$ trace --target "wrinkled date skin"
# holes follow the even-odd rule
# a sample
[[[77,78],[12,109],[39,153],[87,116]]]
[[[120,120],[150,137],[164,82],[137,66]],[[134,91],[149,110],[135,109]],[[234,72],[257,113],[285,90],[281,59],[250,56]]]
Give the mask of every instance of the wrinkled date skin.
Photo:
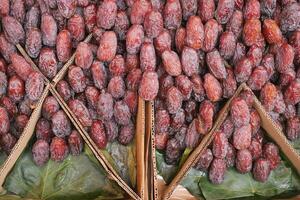
[[[131,8],[132,9],[130,15],[130,20],[132,24],[142,24],[144,22],[145,16],[148,12],[149,11],[151,11],[151,4],[146,0],[138,0],[134,2]]]
[[[248,172],[251,171],[252,167],[252,156],[249,150],[245,149],[244,150],[240,150],[237,152],[236,161],[236,167],[239,172],[243,174]]]
[[[96,107],[97,107],[97,112],[102,118],[106,120],[110,120],[113,116],[113,111],[114,101],[112,95],[108,93],[103,93],[99,95]]]
[[[79,42],[80,41],[84,39],[85,33],[85,23],[83,18],[84,17],[78,14],[73,15],[68,21],[67,28],[71,34],[75,41]]]
[[[213,124],[214,110],[214,105],[208,100],[204,100],[200,105],[198,117],[198,123],[197,130],[200,134],[204,134],[208,133],[208,131],[212,128]]]
[[[288,118],[287,127],[287,131],[286,129],[287,133],[287,137],[288,139],[293,141],[294,140],[298,139],[300,135],[300,118],[295,116],[296,117],[293,117],[289,119]]]
[[[226,170],[226,163],[224,159],[220,159],[216,158],[212,161],[209,172],[209,180],[214,184],[221,184],[224,180],[224,178]]]
[[[220,0],[218,3],[216,11],[215,16],[217,20],[220,24],[224,24],[227,23],[231,16],[234,10],[234,6],[235,4],[234,0]]]
[[[240,59],[235,66],[234,71],[236,78],[237,82],[244,82],[248,80],[251,74],[252,64],[251,60],[248,58],[244,57]]]
[[[58,65],[55,54],[54,50],[53,50],[49,48],[43,48],[41,51],[39,58],[39,68],[43,74],[47,77],[51,79],[57,74],[58,68],[57,64]]]
[[[41,74],[37,72],[32,72],[29,76],[27,80],[26,79],[25,87],[26,93],[30,100],[35,101],[37,101],[41,96],[43,92],[44,86],[44,82],[43,78]]]
[[[181,54],[181,59],[182,69],[185,74],[190,77],[191,76],[194,74],[197,74],[199,71],[199,58],[196,51],[192,48],[188,47],[184,47]]]
[[[250,109],[253,105],[254,99],[253,92],[252,94],[251,90],[246,90],[242,91],[239,97],[245,100],[247,104],[249,107]]]
[[[100,149],[105,149],[105,148],[107,144],[107,140],[106,136],[105,129],[104,125],[102,121],[96,120],[98,121],[94,121],[92,124],[90,133],[91,137],[96,144]]]
[[[67,101],[71,98],[72,93],[71,92],[71,90],[69,84],[64,80],[60,80],[62,81],[59,81],[56,87],[56,88],[58,92],[66,102]]]
[[[112,61],[109,66],[109,71],[112,75],[113,76],[122,76],[124,75],[126,70],[125,66],[125,62],[124,58],[120,55],[116,55],[114,59]]]
[[[195,148],[199,141],[199,137],[200,137],[199,133],[197,131],[197,126],[198,120],[194,119],[190,124],[188,127],[186,134],[185,141],[186,147],[191,148]]]
[[[51,127],[51,123],[47,120],[44,118],[40,118],[37,123],[36,128],[36,132],[35,130],[36,137],[37,139],[41,139],[47,141],[49,143],[51,140],[53,136],[53,133]]]
[[[42,113],[43,117],[44,117],[49,120],[50,120],[55,113],[59,111],[60,107],[59,104],[55,98],[56,97],[50,96],[49,96],[45,98],[42,108]]]
[[[124,96],[125,94],[125,85],[124,81],[121,76],[116,76],[112,78],[108,84],[108,92],[116,99],[118,99]]]
[[[271,170],[270,169],[270,164],[268,160],[261,158],[256,161],[255,161],[253,169],[253,175],[254,179],[260,182],[264,182],[267,181],[268,178]]]
[[[2,17],[8,15],[9,13],[10,1],[9,0],[5,0],[1,2],[0,9],[0,13]]]
[[[300,7],[299,3],[294,2],[296,3],[291,3],[285,6],[282,11],[280,21],[281,30],[284,32],[297,30],[296,29],[300,27],[300,17],[299,19],[300,11]]]
[[[33,158],[34,161],[37,166],[41,166],[45,164],[49,159],[50,155],[50,148],[48,143],[47,142],[47,141],[40,139],[35,142],[32,148],[32,152]]]
[[[4,134],[3,133],[0,137],[0,144],[4,152],[8,155],[10,154],[17,141],[17,140],[12,134],[8,133]]]
[[[261,22],[257,19],[252,19],[252,18],[250,19],[245,21],[245,24],[243,30],[243,39],[245,43],[247,46],[251,46],[259,43],[262,38],[261,26]]]
[[[191,16],[187,22],[186,29],[186,43],[188,46],[197,50],[203,47],[204,37],[204,28],[202,23],[200,17],[196,16]]]
[[[234,54],[234,53],[236,46],[236,41],[234,33],[230,31],[226,31],[225,33],[224,31],[220,37],[219,43],[220,55],[225,59],[230,59]]]
[[[226,30],[229,31],[231,31],[238,39],[241,35],[241,34],[243,26],[243,13],[239,10],[235,10],[232,15],[230,19],[226,25]]]
[[[179,141],[175,138],[171,138],[173,139],[168,140],[166,148],[166,153],[165,160],[167,164],[170,164],[174,165],[174,164],[178,163],[178,161],[180,157],[180,150]]]
[[[10,127],[9,120],[9,116],[5,108],[1,107],[0,108],[0,119],[1,123],[0,130],[0,135],[4,134],[8,132]]]
[[[159,34],[163,29],[163,18],[161,13],[157,11],[152,11],[148,13],[145,16],[144,26],[146,35],[149,37],[154,38],[158,36]]]
[[[76,130],[73,130],[69,136],[68,139],[68,143],[70,151],[70,154],[73,155],[77,156],[78,155],[82,152],[83,146],[83,140],[80,135]]]
[[[82,101],[75,99],[74,100],[70,100],[68,103],[68,105],[73,113],[74,113],[76,117],[77,117],[84,127],[90,127],[92,125],[92,121],[90,115],[90,114],[87,108]]]
[[[233,96],[237,88],[237,82],[235,78],[234,73],[231,69],[228,68],[226,69],[227,73],[227,78],[222,81],[223,91],[223,97],[225,98],[229,98]]]
[[[128,105],[123,101],[119,101],[115,103],[114,108],[114,115],[115,119],[118,124],[126,126],[127,125],[131,122],[131,114]]]
[[[16,52],[16,48],[12,43],[8,42],[4,35],[2,34],[0,34],[0,52],[1,52],[3,57],[7,62],[11,62],[11,60],[10,56],[15,52]]]
[[[172,51],[164,51],[162,55],[162,59],[164,67],[165,70],[172,76],[177,76],[181,74],[182,70],[182,68],[180,60],[176,52]]]
[[[106,133],[107,140],[110,142],[112,142],[118,137],[118,133],[119,129],[117,123],[116,124],[115,120],[108,120],[110,121],[106,121],[105,125]]]
[[[171,122],[170,121],[170,117],[167,110],[158,110],[158,112],[156,112],[155,116],[155,120],[157,125],[155,127],[156,133],[160,133],[167,132]]]
[[[92,65],[93,59],[93,54],[87,43],[81,42],[77,47],[75,58],[75,64],[83,69],[88,69]]]
[[[112,60],[116,54],[117,48],[117,37],[115,33],[116,32],[109,31],[107,32],[105,32],[101,38],[100,44],[98,49],[97,52],[97,58],[101,61],[108,62]]]
[[[45,13],[45,14],[42,15],[41,20],[41,24],[42,38],[43,44],[51,47],[55,46],[56,42],[58,28],[55,19],[50,15]]]
[[[144,99],[150,101],[148,100],[153,100],[156,96],[158,92],[159,86],[158,77],[156,73],[154,72],[145,72],[143,75],[139,88],[139,95]]]
[[[107,70],[104,66],[102,62],[96,61],[95,60],[92,64],[91,68],[91,72],[94,84],[98,89],[103,89],[107,84]]]
[[[14,44],[15,45],[21,42],[24,42],[25,38],[25,33],[23,28],[21,24],[14,18],[10,16],[5,16],[7,17],[2,18],[2,24],[5,36],[8,40],[10,42]]]
[[[114,25],[117,13],[117,6],[115,1],[113,0],[104,0],[98,8],[97,13],[97,23],[99,27],[106,29],[110,29]]]
[[[66,158],[69,153],[69,149],[67,144],[65,140],[63,138],[55,137],[54,137],[51,142],[50,147],[50,157],[53,161],[57,162],[61,162],[62,161]]]
[[[210,70],[215,77],[219,79],[225,79],[227,78],[227,74],[225,66],[223,62],[222,58],[217,50],[216,50],[209,53],[207,53],[206,60],[206,61],[208,65]]]
[[[71,132],[71,123],[68,118],[66,114],[62,111],[58,111],[52,116],[51,120],[52,124],[51,125],[53,133],[58,137],[64,138],[64,137],[69,135]]]
[[[13,100],[11,101],[18,102],[24,97],[25,93],[25,84],[23,80],[22,80],[17,76],[12,76],[8,81],[8,97]]]
[[[156,58],[154,46],[152,43],[147,43],[145,41],[141,48],[140,53],[140,66],[143,72],[144,71],[155,71],[156,67]]]
[[[127,124],[129,125],[123,126],[122,126],[118,137],[118,141],[122,144],[124,145],[128,145],[133,139],[134,135],[134,125],[131,123]]]
[[[68,18],[72,17],[74,15],[77,4],[77,1],[75,0],[57,0],[57,4],[59,12],[60,12],[63,17]]]
[[[250,120],[250,112],[247,104],[244,100],[240,98],[237,98],[233,100],[231,104],[231,111],[230,109],[231,118],[235,126],[236,127],[240,127],[249,124]]]
[[[192,83],[187,76],[181,75],[179,75],[175,80],[175,84],[181,93],[183,97],[184,100],[186,100],[190,99],[191,94],[192,90]]]
[[[132,25],[129,29],[126,35],[126,49],[129,54],[137,54],[139,51],[142,44],[144,40],[144,33],[143,26],[139,25]]]
[[[277,168],[280,163],[279,149],[278,148],[274,143],[268,142],[270,143],[265,144],[263,147],[263,154],[266,159],[270,162],[270,169],[272,170]]]
[[[219,101],[221,99],[222,95],[222,87],[219,81],[212,75],[208,73],[204,77],[204,87],[208,98],[213,102]]]
[[[96,23],[97,12],[97,8],[95,4],[91,4],[83,8],[84,15],[84,18],[86,25],[88,31],[91,32],[92,32],[94,27],[95,27]]]
[[[155,38],[154,43],[155,48],[158,52],[160,56],[164,51],[169,50],[171,50],[171,45],[172,39],[169,31],[168,30],[164,30]],[[127,51],[129,52],[128,49]]]
[[[292,82],[291,83],[286,90],[284,94],[285,100],[286,103],[294,105],[300,102],[300,79],[298,78],[296,79]]]
[[[9,115],[9,118],[11,118],[15,116],[17,114],[18,110],[17,106],[15,104],[12,100],[12,99],[6,96],[5,96],[1,98],[0,101],[0,105],[4,107],[7,111]]]
[[[218,22],[216,20],[212,19],[211,19],[207,21],[204,27],[204,40],[203,47],[204,51],[208,52],[212,50],[215,46],[218,38]]]
[[[213,143],[213,155],[217,158],[223,159],[227,155],[228,147],[228,141],[225,134],[221,132],[217,132],[214,138]]]
[[[294,50],[292,46],[288,44],[282,44],[278,49],[276,53],[275,62],[277,70],[281,73],[285,73],[286,72],[292,67],[294,58]]]
[[[199,170],[206,171],[207,171],[213,159],[213,155],[211,150],[210,149],[206,149],[202,155],[200,157],[198,161],[194,167]]]
[[[271,83],[266,83],[268,84],[265,84],[260,92],[260,100],[264,106],[267,111],[272,111],[274,108],[276,102],[276,98],[278,94],[278,93],[277,89],[275,85]]]
[[[167,108],[168,106],[168,111],[172,114],[176,113],[178,109],[182,106],[183,97],[181,93],[177,88],[173,86],[174,87],[169,88],[167,92],[166,100]]]
[[[164,26],[168,29],[176,29],[180,26],[182,19],[182,11],[181,7],[180,2],[179,0],[167,0],[163,10]]]
[[[36,28],[31,28],[26,35],[26,43],[25,48],[29,56],[33,58],[37,58],[39,54],[42,47],[42,36],[40,30]]]
[[[251,144],[251,127],[250,125],[247,125],[237,128],[233,134],[233,144],[235,148],[240,150],[247,149]]]
[[[76,66],[70,66],[70,68],[68,72],[68,77],[69,83],[72,88],[75,91],[73,92],[79,93],[84,91],[86,87],[86,78],[81,68]]]
[[[19,77],[25,81],[26,81],[30,74],[33,70],[29,64],[23,57],[16,53],[14,53],[10,55],[10,57],[13,67],[14,70]]]
[[[71,56],[72,43],[71,36],[70,32],[69,31],[65,29],[65,30],[60,31],[57,36],[56,42],[56,46],[57,56],[58,60],[62,62],[67,62]]]
[[[274,20],[269,19],[265,19],[263,23],[263,32],[264,36],[266,39],[268,43],[273,44],[280,43],[282,39],[282,34],[280,29]]]
[[[204,22],[208,21],[208,20],[213,18],[214,17],[215,5],[215,1],[213,0],[199,0],[198,3],[198,14],[202,20]]]

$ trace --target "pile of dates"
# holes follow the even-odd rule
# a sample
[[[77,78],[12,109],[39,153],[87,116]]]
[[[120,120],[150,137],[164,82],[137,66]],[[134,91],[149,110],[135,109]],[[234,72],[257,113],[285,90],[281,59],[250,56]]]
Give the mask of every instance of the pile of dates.
[[[140,11],[144,6],[151,10],[139,21],[144,26],[145,38],[140,51],[140,65],[143,70],[150,63],[156,63],[155,67],[147,68],[148,73],[156,73],[158,81],[153,77],[148,82],[142,80],[139,93],[142,98],[149,100],[147,94],[154,93],[155,85],[160,85],[155,100],[155,116],[156,148],[164,153],[166,164],[178,164],[185,148],[193,149],[209,131],[213,125],[214,119],[220,109],[224,104],[234,93],[240,84],[245,83],[251,88],[262,103],[268,113],[291,141],[300,138],[300,20],[300,4],[295,0],[218,0],[166,0],[164,4],[160,0],[149,3],[145,1],[136,1],[133,5],[130,17],[134,14],[136,4],[140,5]],[[149,31],[149,23],[155,21],[151,27]],[[154,54],[153,59],[145,59]],[[153,38],[152,42],[148,42],[149,38]],[[145,49],[150,49],[145,54]]]
[[[12,45],[21,44],[29,56],[33,59],[44,76],[50,79],[53,79],[59,70],[70,58],[74,50],[79,42],[84,40],[89,30],[87,29],[91,15],[89,8],[84,12],[89,3],[88,1],[83,4],[76,1],[36,0],[2,0],[0,7],[0,13],[2,25],[2,32],[0,35],[0,51],[8,63],[10,61],[9,56],[15,49]]]
[[[233,167],[241,174],[252,172],[253,177],[256,181],[263,182],[267,181],[271,171],[277,168],[281,161],[278,147],[273,143],[268,141],[263,137],[267,134],[260,128],[261,124],[261,120],[259,114],[253,107],[253,97],[250,91],[243,91],[240,96],[232,100],[230,107],[230,112],[225,120],[220,127],[215,133],[214,139],[210,147],[206,149],[199,159],[194,167],[195,168],[202,171],[208,171],[209,180],[214,184],[219,184],[224,181],[224,177],[228,168]]]
[[[44,86],[44,82],[42,77],[39,73],[34,71],[24,58],[15,52],[13,52],[9,55],[10,63],[6,62],[3,58],[0,58],[0,149],[9,155],[11,151],[27,124],[32,112],[41,96],[43,92]],[[3,37],[1,40],[8,44],[7,40]]]
[[[0,4],[0,18],[1,22],[0,35],[0,122],[0,142],[1,150],[9,154],[23,131],[35,106],[42,94],[44,87],[43,75],[50,79],[54,78],[60,68],[68,61],[72,54],[72,49],[77,47],[77,44],[85,38],[87,32],[84,17],[76,2],[62,1],[58,5],[56,1],[32,0],[3,0]],[[44,113],[46,119],[40,119],[36,129],[37,140],[32,150],[34,159],[37,165],[43,165],[49,158],[49,153],[51,149],[51,158],[59,162],[65,158],[69,151],[63,138],[68,135],[68,142],[71,154],[79,154],[82,148],[82,143],[77,131],[71,131],[71,126],[69,121],[62,111],[55,110],[59,108],[58,104],[53,97],[46,99],[45,104],[50,103],[50,109],[57,111],[57,115]],[[16,44],[22,46],[30,57],[35,61],[42,74],[33,70],[29,63],[21,56],[17,52]],[[67,131],[61,135],[54,130]],[[50,123],[53,118],[56,125]],[[59,138],[52,138],[53,134]],[[47,144],[52,140],[50,146]],[[64,123],[60,124],[62,120]],[[76,149],[74,146],[76,142]]]
[[[38,121],[35,128],[35,135],[36,140],[32,147],[32,151],[33,159],[36,165],[41,166],[47,163],[50,157],[52,161],[60,162],[62,161],[70,154],[75,156],[80,154],[83,149],[83,141],[79,133],[72,126],[70,121],[68,117],[65,113],[60,107],[55,97],[49,95],[44,101],[42,108],[42,116]]]
[[[107,31],[103,33],[98,50],[90,47],[94,44],[88,44],[84,42],[79,43],[75,55],[75,63],[69,67],[65,79],[59,81],[56,87],[57,91],[68,105],[70,109],[88,132],[95,143],[101,149],[105,149],[108,142],[113,142],[117,140],[121,145],[127,145],[133,141],[135,130],[135,119],[137,111],[138,94],[137,90],[139,81],[141,77],[142,73],[140,69],[136,67],[129,71],[126,70],[125,60],[121,54],[116,54],[117,45],[117,37],[114,31]]]

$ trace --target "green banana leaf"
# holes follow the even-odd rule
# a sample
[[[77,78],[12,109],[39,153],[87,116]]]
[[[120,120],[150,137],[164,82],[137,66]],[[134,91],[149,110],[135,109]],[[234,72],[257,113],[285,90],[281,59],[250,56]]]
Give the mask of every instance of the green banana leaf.
[[[114,168],[125,182],[130,186],[133,188],[136,186],[136,164],[135,147],[134,140],[132,143],[126,146],[122,145],[117,142],[109,143],[107,146],[106,150],[101,151],[103,152],[105,156],[113,166]]]
[[[193,149],[189,148],[186,148],[181,157],[179,164],[179,168],[183,167],[182,166],[185,162],[189,156]]]
[[[157,169],[162,176],[166,182],[166,183],[170,183],[180,168],[184,163],[188,157],[192,150],[188,148],[186,148],[185,151],[184,151],[178,166],[174,165],[167,165],[169,164],[165,163],[163,153],[156,151],[157,167]]]
[[[174,165],[169,165],[165,162],[163,153],[160,152],[156,150],[156,158],[157,168],[158,174],[162,176],[166,183],[169,184],[176,174],[178,169],[178,166]]]
[[[0,166],[3,164],[7,157],[7,155],[2,151],[0,151]]]
[[[199,170],[193,168],[191,169],[190,169],[186,176],[183,178],[180,184],[187,189],[188,189],[188,191],[196,197],[200,199],[200,198],[204,198],[203,197],[201,190],[199,188],[198,184],[201,178],[206,177],[206,174],[203,172]]]
[[[296,150],[300,155],[300,139],[295,140],[297,141],[290,142],[292,146],[296,149]]]
[[[24,151],[16,163],[12,171],[6,179],[4,186],[6,193],[0,196],[0,200],[15,200],[22,198],[27,199],[58,200],[62,199],[65,200],[72,199],[70,200],[83,199],[87,200],[98,199],[120,199],[124,197],[125,193],[116,183],[108,178],[107,174],[93,155],[87,146],[84,151],[80,156],[73,156],[69,155],[64,161],[60,163],[54,162],[50,160],[47,164],[42,167],[39,167],[34,164],[32,159],[32,155],[29,147]]]
[[[294,190],[292,178],[292,169],[287,166],[282,162],[280,166],[276,170],[272,171],[268,179],[265,183],[258,182],[253,179],[251,173],[243,174],[238,173],[234,168],[230,168],[226,173],[225,178],[223,183],[219,185],[215,185],[210,182],[206,176],[201,178],[198,183],[200,187],[204,197],[208,200],[219,199],[229,199],[243,197],[259,196],[266,197],[272,197],[278,195],[287,191]]]

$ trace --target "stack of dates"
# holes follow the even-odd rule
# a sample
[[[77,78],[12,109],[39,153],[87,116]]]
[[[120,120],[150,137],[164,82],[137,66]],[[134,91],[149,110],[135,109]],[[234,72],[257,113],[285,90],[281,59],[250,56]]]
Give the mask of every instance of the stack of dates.
[[[206,149],[199,159],[197,163],[194,167],[199,170],[204,171],[208,171],[209,180],[214,184],[219,184],[223,182],[226,171],[229,167],[235,167],[238,172],[244,174],[250,172],[252,172],[254,179],[260,182],[264,182],[267,181],[271,171],[277,168],[280,163],[279,149],[275,144],[266,140],[266,134],[263,129],[260,128],[261,124],[261,120],[259,114],[253,107],[253,99],[249,91],[244,91],[240,96],[232,100],[230,107],[230,113],[220,127],[215,133],[214,139],[210,148]]]

